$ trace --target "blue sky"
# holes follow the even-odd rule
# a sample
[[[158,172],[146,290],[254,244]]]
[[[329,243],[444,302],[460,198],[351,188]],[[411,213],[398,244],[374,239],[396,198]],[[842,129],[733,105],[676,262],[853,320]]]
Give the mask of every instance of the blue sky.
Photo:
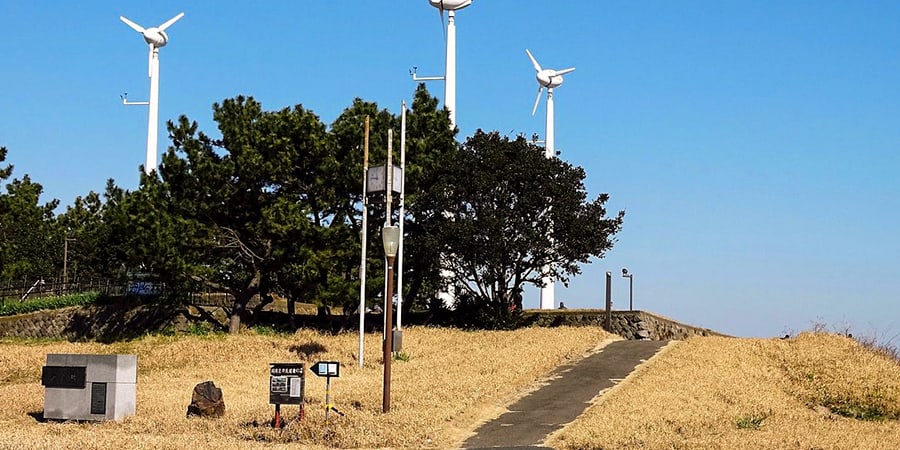
[[[556,144],[563,158],[586,169],[590,196],[608,191],[610,212],[626,209],[626,221],[615,248],[555,295],[570,307],[602,307],[604,272],[613,271],[613,296],[616,307],[627,307],[628,284],[619,271],[626,265],[635,275],[635,307],[740,336],[772,336],[806,329],[815,321],[891,338],[900,333],[900,76],[900,3],[893,1],[608,1],[477,0],[458,14],[458,120],[462,139],[478,128],[530,135],[544,132],[543,102],[535,118],[529,114],[538,87],[524,49],[529,48],[545,68],[577,67],[556,92]],[[211,104],[239,94],[253,95],[269,110],[301,103],[329,123],[358,96],[396,112],[415,87],[407,71],[417,65],[421,76],[442,74],[444,46],[438,13],[426,0],[362,1],[270,1],[258,4],[220,1],[0,1],[0,144],[7,147],[18,178],[27,173],[45,187],[46,196],[70,204],[76,196],[103,189],[107,177],[130,189],[136,188],[146,142],[146,108],[122,106],[118,95],[127,91],[131,100],[147,100],[146,48],[140,36],[118,20],[121,14],[145,26],[156,25],[183,11],[187,15],[169,30],[170,44],[161,50],[160,120],[186,114],[212,133]],[[537,307],[537,291],[526,296],[526,307]],[[438,82],[428,88],[440,98],[444,87]],[[160,153],[169,144],[161,124]]]

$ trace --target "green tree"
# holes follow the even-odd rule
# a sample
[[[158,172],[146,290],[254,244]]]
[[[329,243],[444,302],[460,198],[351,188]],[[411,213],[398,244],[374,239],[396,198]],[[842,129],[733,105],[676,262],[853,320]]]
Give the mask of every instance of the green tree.
[[[442,189],[440,182],[441,175],[453,161],[459,151],[459,145],[455,139],[458,130],[451,128],[448,110],[438,107],[438,100],[429,93],[423,84],[418,84],[407,120],[406,202],[408,209],[405,227],[405,259],[404,276],[407,283],[404,307],[407,311],[415,307],[434,308],[443,306],[436,296],[441,289],[440,260],[438,256],[442,249],[440,228],[445,221],[441,212],[428,207],[428,203],[420,203],[420,197],[434,194],[435,189]]]
[[[122,268],[127,259],[126,243],[131,233],[128,224],[116,228],[120,206],[127,192],[116,186],[114,180],[109,179],[102,195],[92,191],[83,197],[77,197],[72,205],[68,206],[65,212],[57,216],[57,221],[63,232],[65,238],[69,239],[67,261],[70,281],[75,274],[82,278],[115,278],[124,275]]]
[[[26,174],[22,179],[14,179],[5,186],[6,193],[0,195],[0,275],[4,280],[49,278],[58,276],[62,261],[62,245],[61,234],[54,224],[54,210],[60,201],[54,199],[42,205],[39,201],[44,189]],[[8,179],[12,173],[12,166],[8,165],[0,170],[0,182]],[[0,162],[4,162],[7,154],[6,147],[0,147]]]
[[[300,105],[275,112],[266,112],[254,99],[240,96],[213,106],[213,118],[218,124],[221,139],[213,139],[197,130],[197,124],[182,116],[177,123],[168,124],[174,145],[164,157],[160,172],[161,178],[146,177],[142,185],[145,199],[159,215],[144,225],[155,238],[143,254],[154,268],[182,287],[192,282],[230,293],[234,299],[230,312],[229,332],[237,334],[243,321],[255,315],[247,306],[256,295],[262,300],[258,309],[270,300],[277,267],[291,251],[286,245],[295,230],[317,225],[329,220],[326,215],[316,214],[321,210],[308,206],[328,196],[303,183],[309,180],[298,172],[308,171],[311,177],[322,176],[321,170],[330,163],[321,156],[326,142],[326,129],[318,118]]]
[[[601,258],[614,244],[613,237],[622,227],[624,211],[612,218],[606,218],[604,203],[609,199],[606,193],[589,202],[583,183],[585,172],[557,158],[545,158],[542,150],[521,136],[512,140],[496,132],[486,133],[479,130],[465,142],[461,150],[444,168],[436,185],[422,197],[420,206],[441,224],[432,228],[455,275],[454,283],[463,302],[471,302],[475,311],[490,316],[502,315],[519,305],[523,284],[542,285],[542,268],[549,265],[553,279],[567,283],[570,276],[580,273],[580,265],[589,263],[591,257]]]

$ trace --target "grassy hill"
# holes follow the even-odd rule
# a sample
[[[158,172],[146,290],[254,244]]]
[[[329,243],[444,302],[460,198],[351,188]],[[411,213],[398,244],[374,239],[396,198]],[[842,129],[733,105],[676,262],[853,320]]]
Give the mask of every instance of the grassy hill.
[[[591,327],[532,328],[500,332],[475,332],[419,327],[405,329],[403,358],[393,363],[392,413],[381,415],[380,333],[366,335],[365,366],[357,367],[357,334],[332,335],[302,330],[289,336],[261,329],[240,335],[154,336],[110,344],[10,340],[0,341],[0,423],[0,448],[132,448],[175,449],[200,448],[348,448],[451,448],[459,444],[480,422],[494,416],[556,366],[578,358],[616,337]],[[549,444],[556,448],[653,449],[815,449],[900,448],[900,365],[893,359],[873,352],[851,339],[833,334],[808,333],[789,340],[700,337],[674,343],[598,400],[582,417],[552,438]],[[137,353],[139,366],[137,415],[119,423],[41,423],[43,393],[39,375],[47,353]],[[336,360],[342,362],[341,377],[332,382],[333,403],[346,415],[324,425],[324,378],[306,377],[307,421],[293,421],[280,433],[270,427],[275,408],[268,404],[268,363],[298,361]],[[218,419],[185,419],[193,385],[211,379],[223,390],[227,415]],[[291,420],[297,407],[285,406],[281,412]]]
[[[556,448],[583,449],[900,449],[900,364],[889,356],[873,351],[850,338],[834,334],[806,333],[792,339],[763,339],[695,338],[673,345],[657,358],[639,369],[626,381],[604,396],[575,423],[558,434],[550,443]]]

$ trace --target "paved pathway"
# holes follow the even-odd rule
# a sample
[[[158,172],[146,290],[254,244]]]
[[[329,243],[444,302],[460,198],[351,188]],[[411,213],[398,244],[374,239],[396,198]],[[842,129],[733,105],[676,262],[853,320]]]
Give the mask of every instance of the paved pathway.
[[[552,375],[548,383],[510,406],[508,412],[478,428],[475,434],[463,443],[463,448],[470,449],[488,448],[527,449],[547,448],[539,446],[550,434],[573,420],[583,412],[598,393],[613,386],[632,372],[637,365],[653,357],[669,341],[616,341],[605,346],[600,351],[572,364],[560,367]]]

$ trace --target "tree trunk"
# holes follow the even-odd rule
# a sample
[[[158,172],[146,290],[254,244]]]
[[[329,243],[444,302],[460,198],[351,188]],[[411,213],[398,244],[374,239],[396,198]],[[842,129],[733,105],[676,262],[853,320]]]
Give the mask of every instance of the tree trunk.
[[[229,334],[235,335],[239,334],[240,330],[241,322],[241,317],[244,310],[243,305],[239,305],[235,304],[230,317],[229,326]]]
[[[296,331],[297,329],[295,316],[296,304],[296,298],[289,293],[287,300],[287,310],[289,321],[289,325],[292,331]]]

